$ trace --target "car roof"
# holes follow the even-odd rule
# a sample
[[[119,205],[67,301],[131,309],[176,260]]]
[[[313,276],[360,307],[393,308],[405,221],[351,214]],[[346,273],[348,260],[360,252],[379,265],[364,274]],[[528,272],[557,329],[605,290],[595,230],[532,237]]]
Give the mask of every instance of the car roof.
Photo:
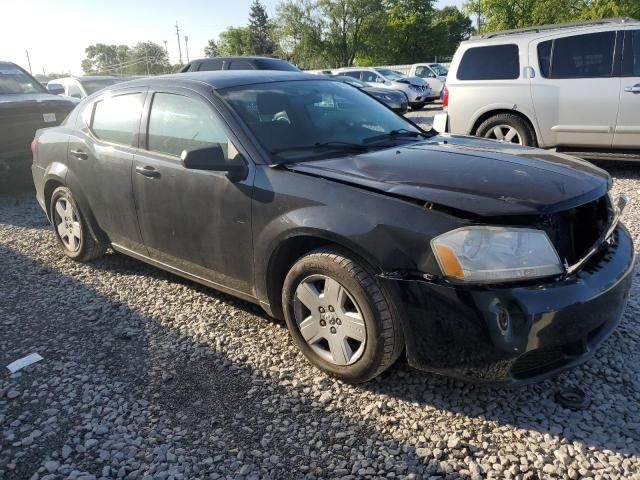
[[[493,32],[489,32],[474,36],[462,43],[473,43],[477,42],[498,43],[526,41],[548,35],[566,32],[571,33],[597,31],[602,28],[621,27],[628,25],[639,25],[640,21],[627,17],[612,18],[557,24],[553,24],[527,27],[516,29]]]
[[[314,80],[332,80],[324,76],[320,76],[301,72],[287,71],[255,70],[223,70],[219,71],[208,71],[190,72],[142,78],[113,85],[113,89],[118,89],[141,85],[162,85],[187,86],[195,83],[208,85],[216,89],[228,88],[237,86],[285,81]]]

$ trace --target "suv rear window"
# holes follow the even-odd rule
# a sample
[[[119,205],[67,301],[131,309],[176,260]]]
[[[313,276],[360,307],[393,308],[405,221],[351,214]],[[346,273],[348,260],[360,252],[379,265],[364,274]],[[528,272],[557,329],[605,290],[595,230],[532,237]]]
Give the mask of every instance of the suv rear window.
[[[616,33],[612,31],[572,36],[541,42],[538,46],[538,52],[541,74],[544,78],[561,79],[611,77],[613,70],[613,61]]]
[[[457,71],[457,80],[506,80],[519,78],[519,53],[518,46],[514,44],[508,44],[504,45],[500,45],[470,48],[464,54]]]

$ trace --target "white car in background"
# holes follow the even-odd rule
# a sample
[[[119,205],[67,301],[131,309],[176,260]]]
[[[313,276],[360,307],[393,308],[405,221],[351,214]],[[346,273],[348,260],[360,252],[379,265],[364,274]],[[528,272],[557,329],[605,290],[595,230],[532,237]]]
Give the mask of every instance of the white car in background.
[[[438,92],[434,93],[429,85],[423,79],[416,77],[409,77],[388,68],[351,67],[334,70],[335,74],[350,76],[361,80],[373,87],[386,88],[403,92],[407,97],[410,109],[417,110],[423,108],[426,103],[434,101],[438,96]]]
[[[446,82],[446,78],[449,70],[444,66],[438,63],[431,63],[425,62],[423,63],[417,63],[412,65],[408,76],[415,76],[423,79],[428,83],[434,93],[439,95]]]
[[[64,88],[64,92],[61,95],[80,100],[104,88],[127,80],[127,78],[112,76],[89,76],[67,77],[48,81],[47,88],[52,92],[57,92]]]
[[[474,135],[516,144],[558,149],[585,158],[640,160],[640,21],[627,18],[619,18],[558,25],[552,25],[485,34],[461,43],[451,63],[443,100],[444,113],[435,115],[433,124],[435,131]]]

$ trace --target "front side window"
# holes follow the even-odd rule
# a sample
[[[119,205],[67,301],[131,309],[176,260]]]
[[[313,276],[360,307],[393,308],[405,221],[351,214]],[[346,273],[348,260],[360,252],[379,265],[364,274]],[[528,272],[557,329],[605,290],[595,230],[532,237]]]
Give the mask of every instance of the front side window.
[[[551,67],[547,78],[560,79],[611,77],[613,70],[613,62],[616,32],[611,31],[566,37],[553,40],[551,51]]]
[[[353,78],[360,79],[360,72],[358,71],[345,71],[347,72],[343,72],[342,75],[348,76]]]
[[[441,76],[446,76],[448,73],[448,69],[442,65],[440,64],[431,64],[429,65],[431,69],[436,75]]]
[[[415,75],[418,77],[422,78],[426,78],[429,76],[430,70],[426,67],[422,66],[418,66],[415,71]]]
[[[138,132],[144,97],[144,93],[131,93],[105,98],[96,102],[95,101],[91,129],[95,136],[102,140],[128,146],[132,145],[133,136]]]
[[[79,99],[82,98],[82,93],[79,87],[76,83],[75,81],[70,81],[67,85],[67,91],[66,95],[70,97],[77,98]]]
[[[148,132],[148,150],[174,156],[180,156],[184,150],[189,150],[201,148],[215,144],[219,144],[227,157],[228,147],[228,140],[221,121],[211,108],[202,101],[182,95],[170,93],[155,93],[149,117]]]
[[[457,72],[457,80],[510,80],[519,78],[519,53],[518,46],[514,44],[508,44],[504,45],[500,45],[470,48],[464,53]]]
[[[279,82],[242,86],[219,90],[218,92],[238,114],[270,156],[273,163],[299,161],[343,155],[347,152],[358,152],[373,148],[387,146],[394,141],[413,141],[421,135],[414,126],[366,94],[340,81],[307,80],[309,81]]]
[[[374,83],[380,79],[382,78],[377,74],[378,73],[368,71],[364,71],[363,73],[362,71],[362,80],[369,83]]]
[[[640,30],[627,30],[625,34],[622,63],[622,74],[625,76],[629,76],[640,77]]]

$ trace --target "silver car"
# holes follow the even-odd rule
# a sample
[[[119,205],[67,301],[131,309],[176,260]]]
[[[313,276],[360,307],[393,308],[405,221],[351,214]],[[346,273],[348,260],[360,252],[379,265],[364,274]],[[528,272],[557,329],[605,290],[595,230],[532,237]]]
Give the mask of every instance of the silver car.
[[[343,68],[336,71],[337,74],[349,76],[359,79],[367,83],[373,87],[384,88],[401,91],[407,96],[408,102],[411,109],[416,110],[423,108],[425,104],[437,98],[437,92],[434,96],[432,89],[423,79],[416,77],[408,77],[400,73],[387,68],[354,68]]]
[[[538,27],[482,35],[462,43],[454,56],[447,79],[443,101],[445,112],[434,117],[434,128],[438,131],[447,131],[457,134],[469,134],[516,144],[558,149],[588,158],[609,158],[636,159],[640,141],[640,21],[628,19],[606,19],[595,21]]]

